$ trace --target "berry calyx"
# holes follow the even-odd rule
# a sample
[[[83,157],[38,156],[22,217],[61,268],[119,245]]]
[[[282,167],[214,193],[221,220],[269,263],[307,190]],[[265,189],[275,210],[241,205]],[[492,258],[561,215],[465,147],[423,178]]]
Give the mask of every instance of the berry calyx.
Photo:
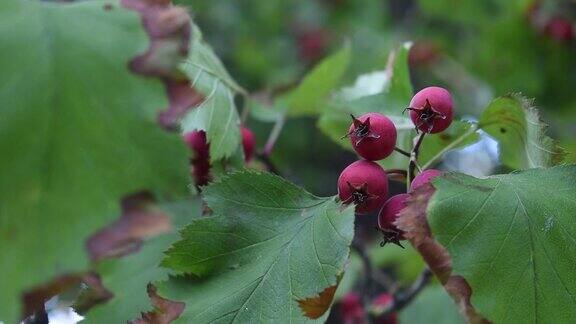
[[[395,148],[397,136],[397,131],[392,121],[387,117],[378,113],[368,113],[356,118],[351,115],[353,121],[346,136],[349,137],[353,147],[358,154],[365,159],[373,161],[383,159],[390,155]]]
[[[206,134],[204,131],[192,131],[184,134],[183,137],[186,144],[194,154],[192,158],[191,157],[192,170],[195,182],[197,186],[202,186],[207,184],[210,179],[209,170],[210,172],[209,151],[209,144],[207,143]]]
[[[255,137],[253,133],[250,129],[247,128],[242,126],[241,128],[242,142],[245,159],[246,163],[252,159],[254,151],[255,145]]]
[[[385,200],[388,194],[388,182],[387,175],[383,168],[374,162],[364,160],[360,160],[351,164],[343,170],[338,179],[338,190],[339,196],[344,204],[353,203],[356,205],[356,213],[361,214],[365,214],[373,211],[379,208]]]
[[[438,133],[444,131],[451,123],[453,119],[453,103],[451,95],[446,89],[439,87],[427,87],[418,92],[412,99],[410,103],[410,107],[406,108],[410,113],[411,119],[417,129],[425,133]]]
[[[441,175],[442,173],[441,171],[434,169],[427,169],[422,172],[414,178],[410,186],[411,191],[413,191],[427,183],[429,183],[432,179]]]
[[[341,299],[340,304],[340,315],[342,319],[342,323],[354,324],[363,323],[364,321],[364,309],[361,302],[361,298],[359,294],[355,292],[349,292]]]
[[[393,243],[403,248],[400,241],[405,239],[402,231],[398,229],[394,223],[398,217],[399,213],[406,207],[406,204],[409,194],[398,194],[387,200],[380,211],[378,217],[378,227],[383,235],[383,241],[380,246],[383,246],[388,243]]]

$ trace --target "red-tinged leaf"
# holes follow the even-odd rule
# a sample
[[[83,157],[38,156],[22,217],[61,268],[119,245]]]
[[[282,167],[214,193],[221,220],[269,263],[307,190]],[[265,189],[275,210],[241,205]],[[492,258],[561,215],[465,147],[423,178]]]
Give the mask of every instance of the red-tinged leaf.
[[[141,318],[132,321],[133,324],[169,324],[180,316],[185,307],[185,303],[173,301],[160,297],[157,293],[156,287],[149,283],[147,287],[147,292],[154,307],[153,311],[143,312]]]
[[[60,293],[78,285],[82,280],[82,276],[77,274],[67,274],[58,277],[49,282],[25,292],[22,297],[24,306],[23,310],[22,319],[35,313],[36,312],[44,310],[44,304],[47,300]]]
[[[87,249],[92,261],[99,261],[106,258],[123,256],[137,251],[145,238],[161,234],[170,231],[172,227],[170,217],[163,212],[153,207],[153,197],[147,193],[141,193],[129,197],[123,200],[123,209],[121,217],[116,221],[93,235],[87,240]]]
[[[334,298],[334,295],[338,286],[339,285],[332,285],[323,290],[320,294],[314,297],[298,300],[298,304],[306,316],[311,319],[317,319],[321,317],[330,307]]]
[[[121,0],[122,5],[127,8],[132,9],[140,13],[145,28],[149,36],[150,41],[150,45],[147,52],[134,58],[130,63],[130,68],[136,73],[149,76],[173,79],[181,77],[178,70],[179,59],[187,56],[189,47],[190,37],[190,18],[185,8],[171,5],[171,1],[165,0]]]
[[[2,42],[0,61],[4,63],[0,79],[3,88],[13,90],[0,92],[0,102],[5,103],[0,110],[0,151],[5,158],[0,159],[0,200],[2,204],[0,215],[0,274],[0,318],[7,323],[17,323],[23,310],[20,302],[23,293],[62,275],[84,271],[89,262],[84,243],[95,231],[110,223],[120,212],[119,201],[127,195],[147,189],[159,196],[176,199],[188,193],[187,186],[189,182],[188,151],[179,136],[168,134],[156,124],[158,108],[168,105],[160,80],[177,78],[177,66],[184,58],[188,48],[190,21],[184,10],[163,2],[141,1],[137,12],[123,7],[136,1],[94,0],[70,3],[34,1],[0,1],[0,38]],[[34,71],[31,79],[22,67]],[[148,53],[133,59],[149,46]],[[155,76],[146,81],[141,75]],[[51,46],[46,47],[45,40],[50,40]]]
[[[467,282],[462,277],[452,275],[452,260],[446,248],[437,242],[432,235],[427,219],[426,213],[430,199],[434,195],[435,191],[434,187],[430,184],[426,184],[416,189],[407,202],[407,206],[401,213],[395,224],[400,229],[404,231],[405,236],[422,256],[431,270],[443,285],[446,291],[448,292],[458,305],[460,310],[467,318],[472,323],[487,323],[488,321],[478,314],[470,302],[472,292]]]
[[[188,80],[175,81],[171,80],[167,80],[165,83],[166,90],[168,94],[169,102],[169,107],[158,115],[158,121],[163,127],[170,130],[174,130],[177,128],[179,120],[185,116],[188,110],[199,105],[205,98],[191,86]]]

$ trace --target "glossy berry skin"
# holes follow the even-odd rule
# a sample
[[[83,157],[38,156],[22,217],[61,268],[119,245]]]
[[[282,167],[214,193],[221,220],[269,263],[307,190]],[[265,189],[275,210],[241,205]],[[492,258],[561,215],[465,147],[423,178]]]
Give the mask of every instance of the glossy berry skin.
[[[388,193],[388,182],[387,175],[383,168],[374,162],[364,160],[360,160],[351,164],[342,171],[338,180],[338,191],[340,199],[345,203],[352,203],[356,204],[356,214],[366,214],[376,210],[380,207],[387,197]]]
[[[364,159],[374,161],[384,159],[392,153],[395,147],[397,138],[397,131],[392,121],[387,117],[378,113],[368,113],[356,118],[352,116],[353,122],[349,128],[348,135],[352,145],[356,152]]]
[[[340,302],[340,315],[343,323],[348,324],[357,324],[364,323],[364,310],[361,302],[361,298],[359,294],[355,292],[350,292],[344,296]]]
[[[441,171],[434,169],[427,169],[422,172],[415,177],[412,182],[410,186],[411,191],[413,191],[425,184],[430,182],[433,178],[440,176],[442,173]]]
[[[574,28],[571,22],[563,17],[557,17],[552,19],[546,24],[545,29],[546,33],[552,38],[560,42],[566,42],[572,40],[574,37]]]
[[[385,235],[385,243],[391,242],[398,244],[396,241],[404,240],[403,232],[398,229],[394,223],[398,217],[398,215],[406,206],[407,199],[411,196],[408,194],[399,194],[392,197],[386,201],[379,213],[378,218],[378,226],[380,230],[382,230]]]
[[[453,103],[451,95],[446,89],[439,87],[427,87],[418,92],[411,100],[409,109],[410,111],[410,117],[417,129],[425,133],[438,133],[443,131],[450,126],[453,119]]]
[[[252,131],[249,129],[245,127],[241,127],[242,142],[245,159],[246,162],[250,161],[253,157],[255,145],[255,137]]]
[[[210,172],[209,144],[207,143],[206,134],[204,131],[191,131],[193,132],[188,132],[183,135],[185,142],[193,153],[193,158],[191,159],[193,175],[195,180],[196,185],[201,186],[206,185],[210,179],[209,170]]]
[[[393,297],[388,294],[381,294],[375,298],[372,304],[378,313],[382,312],[385,309],[393,302]],[[397,324],[398,322],[396,313],[391,313],[384,318],[380,318],[375,322],[378,324]]]

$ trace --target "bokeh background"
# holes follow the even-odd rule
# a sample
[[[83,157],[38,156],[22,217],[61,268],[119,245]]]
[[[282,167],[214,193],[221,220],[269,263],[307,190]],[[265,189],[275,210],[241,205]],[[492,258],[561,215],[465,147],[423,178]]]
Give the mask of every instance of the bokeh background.
[[[405,41],[415,42],[410,54],[411,75],[415,90],[434,84],[449,88],[454,94],[460,117],[475,118],[492,98],[512,92],[519,92],[535,101],[550,129],[551,136],[560,139],[564,147],[573,152],[576,147],[576,43],[574,36],[576,16],[576,0],[458,0],[250,0],[230,1],[176,0],[190,8],[195,21],[237,82],[253,93],[262,92],[280,93],[297,83],[306,72],[325,56],[337,50],[346,40],[352,44],[353,60],[346,74],[348,83],[352,83],[357,75],[384,68],[389,51]],[[315,120],[303,118],[288,121],[271,159],[292,179],[320,195],[334,194],[337,175],[342,168],[355,158],[352,154],[345,152],[327,138],[314,126]],[[490,143],[483,142],[476,149],[478,158],[466,159],[483,165],[469,165],[470,169],[492,170],[489,164],[493,162],[494,149]],[[250,126],[257,131],[259,146],[263,145],[271,126],[251,121]],[[464,168],[459,161],[447,161],[447,167]],[[467,156],[476,151],[467,150]]]

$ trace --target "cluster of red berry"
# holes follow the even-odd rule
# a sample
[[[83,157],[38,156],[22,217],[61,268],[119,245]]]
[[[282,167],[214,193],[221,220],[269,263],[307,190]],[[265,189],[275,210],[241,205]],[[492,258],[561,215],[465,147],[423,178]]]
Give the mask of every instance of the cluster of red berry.
[[[197,186],[202,186],[207,184],[210,180],[210,168],[209,143],[207,142],[206,133],[200,130],[201,131],[194,131],[188,132],[183,135],[185,142],[194,155],[191,161],[193,177]],[[246,162],[250,161],[253,157],[255,145],[255,137],[252,131],[243,126],[241,128],[242,142],[245,159]]]
[[[355,203],[356,214],[366,214],[381,208],[378,217],[378,225],[384,236],[384,244],[390,242],[400,245],[399,241],[404,239],[403,234],[394,224],[398,214],[405,206],[408,194],[400,194],[392,197],[386,201],[388,194],[388,183],[387,172],[378,164],[373,162],[387,157],[396,149],[397,132],[394,123],[387,117],[378,113],[368,113],[356,118],[352,115],[353,121],[347,134],[354,149],[363,159],[352,163],[342,171],[338,180],[338,190],[339,196],[343,203]],[[453,117],[453,103],[450,93],[442,87],[428,87],[417,93],[411,100],[409,110],[411,119],[417,130],[426,133],[438,133],[443,131],[451,124]],[[428,182],[434,177],[440,174],[439,170],[430,169],[422,172],[411,182],[411,191]]]

